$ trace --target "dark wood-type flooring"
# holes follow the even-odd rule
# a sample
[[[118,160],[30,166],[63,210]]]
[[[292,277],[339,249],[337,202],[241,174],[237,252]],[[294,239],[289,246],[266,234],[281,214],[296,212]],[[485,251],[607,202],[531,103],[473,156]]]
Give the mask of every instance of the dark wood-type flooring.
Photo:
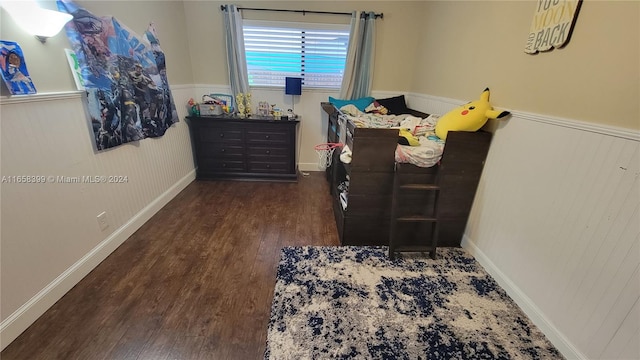
[[[215,181],[195,181],[162,209],[0,354],[2,360],[73,359],[259,359],[263,357],[266,341],[266,333],[281,248],[285,246],[320,245],[338,245],[338,238],[326,182],[322,173],[316,172],[293,183]]]

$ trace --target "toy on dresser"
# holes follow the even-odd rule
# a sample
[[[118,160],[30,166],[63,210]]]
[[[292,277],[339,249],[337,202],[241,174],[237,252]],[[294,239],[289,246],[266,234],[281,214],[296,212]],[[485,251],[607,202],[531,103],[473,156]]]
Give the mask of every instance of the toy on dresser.
[[[258,104],[258,108],[257,113],[259,116],[263,116],[265,117],[270,115],[270,106],[268,102],[264,101],[260,101]]]
[[[240,116],[247,116],[247,117],[251,116],[252,112],[252,107],[251,100],[252,98],[251,93],[238,93],[236,97],[237,108],[239,117]]]
[[[206,94],[202,96],[202,102],[199,107],[200,109],[200,113],[205,116],[217,116],[230,113],[233,109],[233,98],[231,95],[221,94]]]

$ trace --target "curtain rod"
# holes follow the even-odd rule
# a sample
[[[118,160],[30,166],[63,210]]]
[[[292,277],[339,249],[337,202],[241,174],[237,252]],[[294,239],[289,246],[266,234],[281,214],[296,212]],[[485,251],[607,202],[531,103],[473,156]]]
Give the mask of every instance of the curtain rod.
[[[283,12],[287,12],[302,13],[303,15],[310,14],[318,14],[339,15],[347,15],[351,16],[353,14],[349,12],[334,12],[322,11],[300,10],[278,9],[257,8],[253,8],[239,7],[236,9],[240,10],[263,11]],[[220,5],[220,10],[226,11],[227,7],[226,5]],[[378,13],[380,14],[375,14],[375,18],[383,18],[383,13]]]

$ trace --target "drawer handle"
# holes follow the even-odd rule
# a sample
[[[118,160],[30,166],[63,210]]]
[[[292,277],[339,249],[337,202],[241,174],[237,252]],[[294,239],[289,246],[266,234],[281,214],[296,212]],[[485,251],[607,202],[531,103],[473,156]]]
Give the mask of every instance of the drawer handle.
[[[270,154],[270,150],[266,150],[266,154]]]
[[[221,152],[223,152],[223,153],[227,150],[223,148],[222,150],[221,148]]]
[[[269,139],[271,137],[269,135],[265,135],[265,139]]]
[[[225,164],[224,162],[222,165],[223,168],[226,168],[227,166],[226,162]]]
[[[268,169],[272,168],[271,167],[271,165],[267,164],[266,167]]]
[[[224,137],[224,133],[220,133],[220,137],[223,138]]]

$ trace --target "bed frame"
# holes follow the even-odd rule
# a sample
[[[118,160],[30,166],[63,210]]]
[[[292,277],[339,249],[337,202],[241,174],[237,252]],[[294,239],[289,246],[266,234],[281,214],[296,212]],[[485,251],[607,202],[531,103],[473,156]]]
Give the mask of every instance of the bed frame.
[[[438,246],[459,247],[463,235],[491,140],[491,134],[483,131],[473,132],[449,132],[440,164],[430,168],[422,168],[409,164],[401,164],[396,173],[395,154],[398,138],[398,130],[391,129],[358,128],[330,103],[324,101],[321,105],[328,115],[327,142],[338,142],[342,137],[353,153],[350,165],[340,162],[338,150],[334,153],[331,167],[327,167],[326,174],[333,200],[333,209],[341,244],[358,246],[367,245],[375,246],[388,245],[389,241],[392,196],[394,176],[404,183],[431,183],[437,180],[440,187],[438,206],[438,219],[439,227]],[[426,194],[422,196],[408,195],[401,203],[405,211],[433,207],[433,199]],[[419,237],[426,232],[416,227],[399,234],[408,245],[425,241]],[[345,211],[341,206],[339,185],[349,178],[348,205]],[[429,115],[412,109],[412,115],[424,118]],[[341,134],[341,128],[346,130],[346,134]]]

